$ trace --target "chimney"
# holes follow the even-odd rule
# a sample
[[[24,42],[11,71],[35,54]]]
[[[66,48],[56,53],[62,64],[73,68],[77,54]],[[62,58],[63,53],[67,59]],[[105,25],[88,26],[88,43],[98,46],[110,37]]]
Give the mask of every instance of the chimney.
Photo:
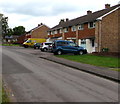
[[[105,4],[105,9],[110,8],[110,4]]]
[[[68,17],[67,19],[66,17],[66,22],[69,21]]]
[[[92,14],[92,11],[88,10],[87,13],[87,15]]]
[[[59,23],[60,24],[64,22],[64,19],[61,19]]]
[[[43,23],[39,24],[42,25],[43,25]]]
[[[40,25],[41,24],[38,24],[38,28]]]
[[[38,23],[38,27],[42,25],[43,25],[43,23],[40,23],[39,25]]]

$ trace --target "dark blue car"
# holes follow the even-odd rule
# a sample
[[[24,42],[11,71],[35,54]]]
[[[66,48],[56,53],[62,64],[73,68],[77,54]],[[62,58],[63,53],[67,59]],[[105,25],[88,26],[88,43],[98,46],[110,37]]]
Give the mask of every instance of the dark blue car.
[[[56,55],[60,55],[64,53],[74,53],[75,55],[79,54],[80,55],[86,54],[87,52],[87,50],[82,47],[78,46],[73,42],[72,41],[60,40],[55,40],[52,45],[52,52]]]

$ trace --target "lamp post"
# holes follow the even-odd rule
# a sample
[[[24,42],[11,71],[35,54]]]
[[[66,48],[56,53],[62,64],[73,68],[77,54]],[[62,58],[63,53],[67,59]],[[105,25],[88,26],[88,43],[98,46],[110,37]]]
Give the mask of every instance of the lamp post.
[[[2,41],[2,22],[3,14],[0,14],[0,44]]]

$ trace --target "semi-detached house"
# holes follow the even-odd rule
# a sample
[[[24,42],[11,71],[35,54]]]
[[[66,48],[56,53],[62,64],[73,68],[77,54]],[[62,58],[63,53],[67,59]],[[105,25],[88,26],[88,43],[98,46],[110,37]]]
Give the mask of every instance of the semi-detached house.
[[[77,44],[82,46],[86,48],[89,53],[96,52],[100,52],[105,48],[109,49],[109,52],[119,52],[118,44],[119,44],[118,40],[118,36],[120,36],[120,31],[119,33],[120,27],[120,8],[120,4],[118,4],[114,6],[110,7],[110,4],[105,4],[105,9],[100,10],[92,13],[92,11],[87,11],[87,15],[82,16],[71,20],[67,19],[66,20],[62,19],[59,23],[59,24],[55,26],[48,31],[48,37],[49,41],[57,40],[60,39],[73,41],[77,43]]]

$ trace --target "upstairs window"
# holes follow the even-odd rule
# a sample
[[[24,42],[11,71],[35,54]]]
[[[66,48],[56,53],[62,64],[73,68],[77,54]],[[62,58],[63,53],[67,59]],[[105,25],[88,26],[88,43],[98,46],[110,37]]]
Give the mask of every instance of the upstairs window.
[[[64,32],[68,32],[68,28],[64,28]]]
[[[89,22],[88,24],[88,28],[95,28],[95,22]]]
[[[56,29],[54,32],[54,34],[57,34],[58,33]]]
[[[80,24],[82,25],[78,25],[78,30],[83,30],[84,28],[84,24]]]
[[[76,31],[76,26],[74,26],[70,29],[73,31]]]
[[[60,29],[60,33],[63,33],[63,31],[64,30]]]
[[[48,32],[48,35],[51,35],[51,32]]]
[[[54,35],[54,31],[52,31],[51,34]]]

